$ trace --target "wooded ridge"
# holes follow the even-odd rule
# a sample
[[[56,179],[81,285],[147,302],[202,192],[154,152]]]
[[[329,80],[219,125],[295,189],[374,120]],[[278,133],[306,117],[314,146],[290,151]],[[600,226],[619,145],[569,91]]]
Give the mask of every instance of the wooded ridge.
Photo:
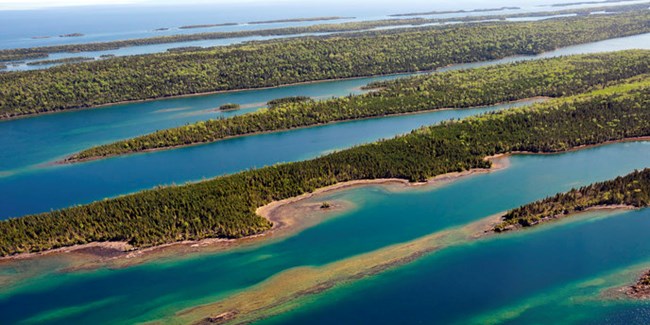
[[[207,51],[152,54],[117,58],[59,66],[44,70],[0,73],[0,117],[5,118],[121,102],[218,91],[276,86],[300,82],[430,70],[455,63],[476,62],[523,54],[535,54],[565,46],[611,38],[650,32],[650,10],[640,12],[611,15],[599,15],[520,23],[492,23],[420,28],[408,30],[386,30],[319,38],[303,38],[221,47]]]
[[[159,149],[171,148],[215,141],[228,137],[275,131],[342,121],[446,108],[464,108],[489,105],[540,96],[557,97],[581,93],[595,87],[599,87],[638,75],[650,72],[650,51],[631,50],[627,51],[556,58],[426,75],[371,84],[382,90],[363,95],[351,96],[316,102],[298,96],[269,101],[270,109],[264,109],[257,112],[228,118],[204,121],[184,126],[158,131],[154,133],[85,150],[68,158],[70,162]]]

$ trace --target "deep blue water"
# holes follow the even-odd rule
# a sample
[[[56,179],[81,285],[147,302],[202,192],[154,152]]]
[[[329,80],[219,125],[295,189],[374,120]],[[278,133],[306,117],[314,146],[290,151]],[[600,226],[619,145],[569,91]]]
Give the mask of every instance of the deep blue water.
[[[562,2],[558,0],[537,0],[524,2],[513,0],[493,0],[489,2],[474,0],[462,0],[451,3],[441,2],[434,3],[422,0],[411,0],[398,2],[383,0],[371,1],[367,0],[349,1],[336,0],[326,1],[320,0],[307,2],[295,0],[274,2],[264,1],[247,1],[239,3],[234,1],[194,3],[190,1],[180,5],[158,0],[154,5],[139,4],[127,5],[67,7],[55,8],[0,11],[0,48],[14,48],[50,45],[104,41],[207,31],[226,31],[256,29],[319,24],[323,22],[301,22],[248,25],[243,23],[254,21],[294,18],[331,16],[354,17],[358,20],[380,19],[397,13],[489,8],[496,8],[506,6],[518,6],[523,10],[508,10],[507,13],[546,11],[555,9],[543,5]],[[188,25],[228,23],[241,23],[236,26],[228,26],[200,29],[178,30],[177,27]],[[30,39],[35,36],[55,36],[77,32],[85,34],[85,37],[71,38]],[[455,17],[473,15],[498,14],[498,12],[451,14],[437,15],[434,17]],[[168,31],[153,31],[160,27],[172,28]],[[587,7],[583,5],[562,8]],[[637,3],[642,1],[630,1],[624,3]]]

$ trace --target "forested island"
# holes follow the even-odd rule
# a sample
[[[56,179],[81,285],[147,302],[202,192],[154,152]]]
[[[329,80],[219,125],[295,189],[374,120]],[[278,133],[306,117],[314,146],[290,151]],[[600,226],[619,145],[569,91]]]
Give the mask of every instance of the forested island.
[[[468,22],[478,22],[490,20],[504,20],[508,18],[537,17],[572,14],[586,15],[594,11],[604,11],[612,13],[635,12],[649,9],[646,5],[635,4],[610,7],[586,8],[544,12],[525,13],[502,15],[472,16],[464,17],[426,19],[422,18],[392,19],[352,22],[333,24],[321,24],[309,26],[225,32],[210,32],[191,34],[185,34],[144,38],[91,43],[58,45],[39,47],[0,50],[0,61],[9,61],[47,57],[52,53],[96,51],[114,50],[125,47],[205,40],[211,40],[233,38],[239,38],[255,36],[286,36],[310,33],[333,33],[368,30],[375,28],[391,26],[414,26],[437,23]]]
[[[504,221],[493,228],[497,232],[502,232],[524,227],[530,227],[542,223],[566,217],[572,214],[596,207],[611,206],[625,206],[637,208],[647,207],[650,203],[650,169],[644,169],[612,180],[596,183],[553,196],[545,199],[522,206],[509,212],[503,217]]]
[[[650,299],[650,270],[641,276],[637,283],[631,286],[627,292],[629,296],[639,299]]]
[[[64,38],[77,37],[81,37],[85,35],[81,33],[68,33],[70,34],[65,34],[59,35],[59,37]]]
[[[217,109],[224,111],[235,110],[242,108],[241,107],[239,104],[233,103],[227,103],[222,105]]]
[[[207,28],[218,27],[231,26],[235,26],[239,24],[237,23],[220,23],[216,24],[202,24],[194,25],[180,26],[179,29],[188,29]]]
[[[80,161],[156,149],[172,148],[200,143],[212,142],[229,137],[264,132],[268,132],[349,120],[416,112],[446,108],[465,108],[490,105],[535,97],[558,97],[579,93],[640,74],[650,73],[650,51],[633,50],[620,52],[564,57],[432,74],[370,84],[370,87],[378,87],[383,90],[366,94],[315,102],[306,97],[292,97],[273,100],[267,103],[271,109],[223,119],[210,120],[166,130],[88,149],[68,158],[67,162]]]
[[[248,24],[254,25],[257,24],[269,24],[278,23],[299,22],[322,21],[338,20],[347,19],[353,19],[356,17],[350,17],[330,16],[322,17],[301,18],[281,19],[277,20],[255,21],[248,22]]]
[[[466,13],[489,12],[500,11],[511,10],[515,10],[522,9],[519,7],[513,7],[503,6],[505,7],[495,8],[476,9],[470,10],[456,10],[440,11],[418,12],[413,13],[393,14],[388,16],[395,17],[411,16],[434,15],[449,14],[462,13]]]
[[[167,52],[185,52],[202,50],[203,48],[199,46],[188,46],[184,47],[180,47],[167,49]]]
[[[455,63],[484,61],[514,55],[535,54],[569,45],[649,32],[650,10],[637,13],[581,17],[520,23],[499,23],[367,32],[334,37],[302,38],[230,46],[197,52],[166,53],[109,59],[55,67],[45,70],[3,73],[0,77],[0,116],[4,118],[121,102],[218,91],[276,86],[307,81],[366,76],[381,74],[429,70]]]
[[[0,254],[4,256],[26,252],[34,252],[89,242],[125,241],[136,247],[145,247],[179,241],[218,237],[233,238],[255,234],[271,228],[271,222],[255,214],[256,209],[272,201],[293,197],[336,183],[356,180],[394,178],[406,179],[413,182],[425,180],[436,175],[478,168],[488,168],[492,164],[484,157],[511,152],[559,152],[582,146],[650,135],[650,77],[645,75],[601,89],[575,96],[557,99],[527,108],[509,110],[418,129],[406,135],[341,151],[308,161],[281,164],[192,184],[160,188],[56,211],[0,221]]]

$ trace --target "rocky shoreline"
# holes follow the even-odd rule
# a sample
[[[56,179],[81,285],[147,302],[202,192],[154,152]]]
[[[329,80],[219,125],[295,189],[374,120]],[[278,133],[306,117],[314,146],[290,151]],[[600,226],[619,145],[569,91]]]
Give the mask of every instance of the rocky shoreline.
[[[650,270],[641,276],[637,283],[629,287],[626,293],[630,297],[636,299],[650,299]]]

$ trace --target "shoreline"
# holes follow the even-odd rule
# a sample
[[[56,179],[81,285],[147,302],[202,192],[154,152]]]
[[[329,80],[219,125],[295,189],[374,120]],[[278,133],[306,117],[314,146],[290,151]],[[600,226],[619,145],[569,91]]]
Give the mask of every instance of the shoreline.
[[[509,166],[508,155],[503,154],[484,158],[493,162],[491,169],[479,168],[461,172],[453,172],[435,176],[425,182],[411,183],[403,179],[390,179],[358,180],[339,183],[291,198],[279,201],[274,201],[255,210],[257,214],[272,222],[273,226],[268,230],[255,235],[235,239],[215,238],[167,243],[150,247],[136,248],[125,242],[95,242],[59,248],[37,252],[24,253],[0,257],[0,264],[7,262],[36,259],[47,256],[53,256],[73,253],[79,255],[90,255],[95,257],[99,263],[117,259],[129,260],[138,257],[146,259],[151,255],[164,254],[168,250],[182,250],[188,253],[199,252],[204,248],[208,251],[232,248],[256,242],[261,239],[270,239],[274,237],[283,236],[310,224],[304,221],[305,212],[313,214],[321,214],[326,217],[346,211],[350,208],[350,204],[335,202],[331,208],[325,209],[320,209],[320,203],[306,204],[285,215],[285,210],[314,197],[348,189],[372,185],[389,186],[398,186],[402,189],[410,189],[443,185],[464,177],[501,170]]]
[[[168,95],[159,97],[151,98],[128,100],[102,104],[81,106],[77,107],[59,109],[55,109],[43,112],[14,115],[0,115],[0,122],[35,117],[43,115],[107,107],[124,104],[145,102],[190,97],[225,93],[272,89],[293,86],[334,81],[356,80],[356,79],[406,75],[404,76],[435,73],[442,69],[469,64],[485,63],[487,65],[509,64],[510,62],[498,63],[497,61],[516,58],[534,58],[560,49],[606,41],[642,35],[650,33],[634,33],[626,35],[602,39],[595,41],[578,43],[554,48],[534,54],[514,54],[486,61],[452,63],[427,70],[393,72],[358,76],[314,80],[283,84],[274,86],[254,87],[226,90],[209,91],[178,95]],[[540,57],[541,60],[549,58]],[[578,54],[585,55],[588,53]]]
[[[519,224],[513,224],[500,231],[497,231],[493,228],[485,230],[485,235],[510,233],[530,229],[534,229],[539,226],[551,223],[563,221],[564,220],[593,212],[602,211],[631,211],[641,209],[631,205],[618,204],[616,205],[600,205],[588,207],[581,211],[576,211],[566,215],[562,214],[552,216],[541,219],[536,223],[529,226],[523,226]],[[500,225],[496,224],[495,227]]]
[[[497,213],[456,227],[445,228],[412,240],[391,245],[340,260],[321,266],[310,266],[288,269],[240,293],[216,301],[187,308],[175,313],[172,317],[184,323],[201,324],[215,323],[219,324],[232,322],[241,323],[249,323],[264,319],[275,314],[278,309],[291,308],[289,304],[297,299],[318,294],[349,282],[376,275],[380,273],[412,262],[424,256],[454,245],[498,238],[495,234],[485,234],[484,230],[499,222],[503,213]]]
[[[373,185],[382,185],[386,186],[397,185],[404,189],[423,187],[430,185],[443,184],[467,176],[501,170],[509,166],[509,157],[515,155],[559,154],[617,143],[645,141],[650,141],[650,136],[644,136],[617,140],[613,140],[598,144],[581,146],[558,152],[548,153],[515,152],[499,154],[483,158],[492,162],[492,167],[488,169],[484,168],[471,169],[466,171],[448,173],[435,176],[425,182],[411,183],[403,179],[389,179],[357,180],[338,183],[295,197],[269,203],[256,209],[257,214],[273,222],[273,226],[268,230],[256,235],[235,239],[209,238],[196,241],[185,241],[169,243],[145,248],[122,251],[122,257],[130,258],[136,256],[144,255],[174,247],[190,247],[219,246],[224,243],[228,246],[237,246],[242,242],[258,238],[267,237],[280,230],[291,230],[293,225],[286,226],[285,220],[275,220],[284,226],[277,226],[274,220],[278,218],[278,209],[321,195],[352,188]],[[126,247],[124,242],[96,242],[87,244],[65,247],[39,252],[24,253],[0,257],[0,263],[15,260],[22,260],[60,253],[69,253],[86,249],[92,247],[104,246],[104,248],[113,249],[118,245]]]
[[[642,136],[625,138],[614,140],[609,140],[601,143],[580,145],[569,149],[565,149],[560,151],[550,152],[534,152],[518,151],[514,151],[507,154],[509,155],[553,155],[574,152],[579,151],[584,149],[595,148],[602,146],[620,143],[635,142],[641,142],[650,141],[650,135]]]
[[[455,65],[474,63],[480,62],[470,62],[468,63],[461,63],[438,67],[436,69],[411,72],[399,72],[382,74],[324,79],[283,84],[275,86],[254,87],[226,90],[219,90],[213,91],[192,93],[179,95],[173,95],[151,98],[128,100],[110,103],[87,106],[82,106],[73,108],[57,109],[36,113],[16,115],[14,116],[0,115],[0,122],[16,120],[53,114],[105,108],[113,106],[136,103],[143,103],[162,100],[169,100],[219,94],[244,92],[249,91],[268,90],[287,87],[314,84],[330,82],[347,81],[368,78],[374,78],[394,76],[405,75],[433,73],[440,69]],[[490,62],[488,61],[479,61],[482,62]]]
[[[230,136],[217,139],[213,141],[178,145],[166,147],[162,147],[111,155],[90,157],[81,159],[70,159],[74,154],[62,159],[47,163],[47,165],[64,165],[82,163],[125,156],[154,152],[173,150],[181,148],[193,147],[210,144],[231,139],[243,137],[260,135],[305,129],[356,121],[361,121],[384,118],[415,115],[431,113],[441,111],[456,111],[485,108],[494,106],[514,104],[530,101],[531,105],[541,101],[553,100],[553,97],[541,96],[537,96],[527,98],[486,105],[461,108],[452,108],[446,107],[442,108],[400,113],[379,115],[354,119],[336,120],[331,122],[308,125],[291,128],[256,132]],[[120,140],[110,143],[111,144],[121,141],[125,141],[130,139]],[[256,112],[246,113],[251,114]]]

